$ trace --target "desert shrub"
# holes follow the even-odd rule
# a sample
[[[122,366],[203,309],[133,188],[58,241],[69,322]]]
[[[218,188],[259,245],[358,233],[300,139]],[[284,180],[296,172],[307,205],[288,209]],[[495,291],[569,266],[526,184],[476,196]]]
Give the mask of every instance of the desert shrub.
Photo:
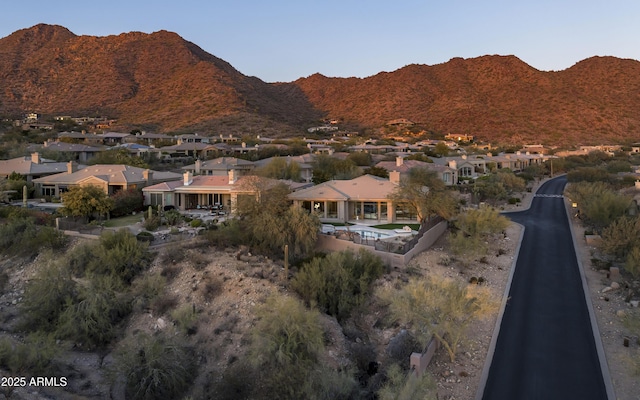
[[[614,221],[602,230],[602,240],[600,244],[600,248],[604,253],[623,261],[634,248],[640,248],[640,218],[623,217]]]
[[[346,400],[358,398],[359,384],[348,371],[336,371],[330,368],[320,367],[315,370],[304,383],[303,390],[304,395],[303,398],[313,400]]]
[[[176,326],[180,331],[184,333],[191,334],[195,333],[197,321],[197,314],[195,309],[195,305],[185,304],[180,307],[176,309],[171,312],[171,316]]]
[[[155,316],[163,315],[171,309],[176,307],[178,303],[177,298],[173,295],[166,293],[159,295],[152,299],[150,303],[150,307],[152,312]]]
[[[190,226],[194,228],[196,228],[202,226],[203,222],[201,219],[194,219],[190,222]]]
[[[372,282],[383,274],[385,268],[381,259],[373,254],[365,250],[361,250],[357,253],[346,251],[332,253],[323,258],[315,258],[310,262],[304,265],[291,282],[292,288],[301,295],[307,305],[316,305],[329,314],[341,319],[346,318],[354,307],[363,303],[369,293]]]
[[[87,267],[87,272],[106,275],[110,275],[117,278],[123,283],[129,283],[138,273],[147,268],[151,260],[151,255],[148,250],[148,244],[139,242],[133,234],[124,228],[116,232],[105,231],[100,238],[99,246],[95,247],[93,253],[95,258]]]
[[[11,371],[14,375],[52,375],[54,372],[52,368],[54,358],[59,352],[59,347],[52,335],[38,332],[28,335],[23,343],[13,343],[9,338],[4,338],[0,340],[0,368]]]
[[[132,303],[132,308],[136,311],[141,311],[150,308],[151,303],[165,291],[167,279],[163,275],[156,273],[154,274],[144,274],[132,282],[132,287],[131,296],[133,300]]]
[[[154,240],[154,237],[152,233],[147,231],[140,231],[136,236],[137,239],[142,242],[150,242]]]
[[[323,332],[318,312],[314,310],[308,310],[295,298],[280,295],[276,295],[267,299],[266,303],[256,311],[259,319],[251,330],[252,340],[250,350],[254,366],[261,372],[261,382],[264,386],[266,392],[272,398],[304,398],[303,382],[307,381],[318,364],[319,356],[323,349]]]
[[[578,205],[578,211],[580,216],[584,222],[599,231],[611,224],[614,221],[625,214],[631,203],[631,197],[620,194],[612,190],[611,186],[603,182],[577,182],[570,185],[565,191],[567,196]]]
[[[414,373],[408,373],[401,368],[398,364],[392,364],[386,371],[387,380],[385,384],[378,393],[378,399],[383,400],[414,399],[434,400],[438,398],[437,394],[436,385],[430,375],[424,373],[421,377],[417,377]]]
[[[22,329],[31,330],[53,331],[57,324],[59,317],[69,304],[74,304],[78,296],[78,291],[76,282],[72,278],[68,269],[57,263],[52,262],[40,269],[32,279],[27,283],[21,307],[23,319],[21,322]]]
[[[166,221],[167,225],[173,226],[175,225],[182,220],[182,216],[179,211],[175,210],[169,210],[164,213],[164,217]]]
[[[121,377],[125,383],[125,394],[127,399],[138,400],[165,399],[175,399],[182,398],[189,389],[197,370],[195,354],[192,348],[183,343],[179,337],[152,337],[145,335],[138,335],[118,349],[112,375]]]
[[[468,285],[449,279],[434,277],[429,277],[418,279],[411,279],[402,289],[384,289],[379,292],[379,297],[388,304],[393,320],[410,326],[413,334],[424,348],[432,336],[436,337],[447,352],[452,362],[454,362],[458,347],[463,340],[470,325],[478,319],[485,318],[497,311],[498,303],[490,294],[487,289],[476,285]]]
[[[35,257],[41,249],[61,249],[67,244],[67,238],[64,234],[49,226],[40,226],[33,222],[33,220],[28,218],[11,218],[4,224],[0,225],[0,253],[8,255],[18,255],[28,257]]]
[[[204,297],[207,301],[211,301],[221,293],[223,289],[223,283],[221,279],[215,277],[207,276],[203,290]]]
[[[239,245],[247,243],[247,233],[235,219],[230,221],[226,221],[219,225],[218,230],[207,230],[204,236],[209,243],[219,248],[237,247]]]
[[[86,288],[82,288],[76,302],[67,306],[60,316],[58,327],[56,331],[57,336],[66,339],[71,340],[85,349],[92,349],[106,345],[116,336],[117,325],[131,310],[127,297],[117,291],[118,284],[111,276],[93,276]]]
[[[640,247],[633,247],[627,255],[624,266],[626,271],[630,273],[634,278],[640,277]]]
[[[144,228],[149,231],[154,231],[160,227],[161,223],[161,219],[157,215],[153,215],[153,216],[145,218],[143,225]]]

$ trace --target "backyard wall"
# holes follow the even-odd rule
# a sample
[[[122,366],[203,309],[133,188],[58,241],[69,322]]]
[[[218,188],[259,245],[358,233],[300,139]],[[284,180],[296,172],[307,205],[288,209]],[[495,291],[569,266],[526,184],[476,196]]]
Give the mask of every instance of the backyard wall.
[[[374,249],[374,247],[355,243],[351,241],[339,239],[334,236],[325,234],[319,234],[315,250],[327,252],[335,252],[350,249],[356,252],[363,248],[381,257],[384,262],[392,268],[405,266],[415,256],[421,252],[428,249],[446,230],[449,224],[445,221],[442,221],[426,232],[414,247],[410,251],[405,254],[399,254],[380,251]]]

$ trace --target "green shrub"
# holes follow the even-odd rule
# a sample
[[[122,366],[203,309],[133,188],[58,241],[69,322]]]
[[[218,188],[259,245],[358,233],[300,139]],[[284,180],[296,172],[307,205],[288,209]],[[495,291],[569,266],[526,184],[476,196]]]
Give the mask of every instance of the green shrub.
[[[125,380],[125,395],[127,399],[138,400],[165,399],[175,399],[182,398],[189,389],[197,370],[195,353],[192,349],[183,343],[179,337],[152,337],[144,335],[138,335],[127,342],[117,351],[113,374]]]
[[[289,398],[293,399],[304,398],[304,384],[315,371],[319,361],[319,356],[323,349],[323,332],[319,317],[319,313],[315,310],[308,310],[295,298],[279,295],[275,295],[267,299],[266,303],[257,309],[257,313],[260,318],[251,331],[252,337],[250,352],[255,367],[261,372],[261,383],[272,398]]]
[[[35,276],[27,284],[21,307],[21,314],[23,318],[21,322],[22,328],[28,330],[33,330],[52,331],[56,328],[59,317],[69,304],[75,303],[78,296],[78,291],[76,282],[72,278],[68,269],[57,263],[52,263],[45,266],[37,272]]]
[[[148,244],[139,242],[133,234],[126,229],[122,229],[116,232],[105,231],[102,235],[98,246],[93,251],[94,257],[93,261],[88,265],[87,272],[105,275],[110,275],[117,278],[123,283],[128,284],[138,273],[147,268],[151,260],[151,255],[148,249]]]
[[[53,373],[52,366],[54,358],[59,352],[59,347],[52,336],[44,333],[32,333],[26,338],[24,343],[13,343],[7,338],[0,339],[0,368],[11,371],[14,375],[50,375]]]
[[[71,340],[85,349],[93,349],[104,346],[116,337],[116,326],[131,310],[129,300],[122,294],[117,292],[118,283],[110,276],[94,276],[87,287],[82,288],[76,303],[67,306],[60,316],[58,327],[56,332],[58,337]]]
[[[33,219],[17,217],[17,218],[10,217],[7,223],[0,225],[0,253],[8,255],[18,255],[28,257],[35,257],[41,249],[47,248],[52,249],[61,249],[67,244],[67,238],[64,234],[49,226],[40,226],[33,222]]]
[[[297,273],[291,283],[292,288],[299,293],[307,305],[316,305],[329,314],[335,316],[340,320],[348,317],[353,308],[363,303],[369,293],[372,282],[383,274],[385,268],[381,259],[373,254],[366,250],[360,250],[357,254],[350,251],[331,253],[323,258],[315,258],[308,263],[303,265],[301,271]]]
[[[190,226],[194,228],[196,228],[202,226],[203,222],[201,219],[194,219],[190,222]]]
[[[161,226],[161,220],[159,216],[153,215],[153,216],[145,218],[143,225],[146,230],[150,231],[154,231],[159,228],[160,224]]]
[[[168,225],[175,226],[181,219],[182,221],[182,217],[179,211],[175,210],[169,210],[164,213],[164,217]]]
[[[184,304],[184,305],[178,308],[171,312],[171,317],[179,330],[184,333],[191,334],[195,333],[197,321],[197,314],[195,309],[195,305]]]
[[[154,240],[154,236],[151,232],[145,231],[140,231],[136,236],[137,239],[142,242],[150,242]]]

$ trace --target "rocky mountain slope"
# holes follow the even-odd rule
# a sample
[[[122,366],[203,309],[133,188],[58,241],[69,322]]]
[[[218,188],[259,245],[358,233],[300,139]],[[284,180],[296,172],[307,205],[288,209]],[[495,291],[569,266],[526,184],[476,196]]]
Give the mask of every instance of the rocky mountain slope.
[[[11,115],[32,111],[46,114],[107,115],[117,118],[123,127],[140,127],[158,131],[209,130],[213,133],[301,133],[322,118],[337,119],[356,129],[377,128],[395,118],[408,118],[425,130],[441,133],[468,133],[482,140],[498,142],[537,142],[569,145],[627,141],[637,141],[640,135],[640,61],[611,57],[595,57],[584,60],[563,71],[547,72],[537,70],[513,56],[486,56],[470,59],[456,58],[439,65],[410,65],[393,72],[385,72],[366,78],[330,78],[317,74],[288,83],[266,83],[257,78],[243,75],[226,62],[208,53],[174,33],[163,31],[147,34],[136,32],[104,37],[78,36],[63,27],[41,24],[12,34],[0,40],[0,114]]]

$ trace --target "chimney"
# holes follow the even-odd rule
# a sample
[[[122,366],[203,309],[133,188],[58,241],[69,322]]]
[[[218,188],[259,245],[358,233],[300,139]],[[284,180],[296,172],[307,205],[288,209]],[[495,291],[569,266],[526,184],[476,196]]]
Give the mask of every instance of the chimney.
[[[389,172],[389,179],[391,183],[399,184],[400,182],[400,172],[394,170],[394,171]]]
[[[246,148],[246,143],[244,142],[242,142],[241,145],[242,148]]]
[[[35,152],[31,154],[31,159],[32,163],[36,164],[40,164],[41,162],[40,156],[38,152]]]
[[[153,177],[153,171],[149,170],[150,169],[145,169],[143,172],[143,179],[145,179],[146,183],[147,187],[148,186],[152,185]]]
[[[229,184],[235,184],[237,178],[235,170],[231,169],[228,172],[229,180]]]
[[[457,162],[455,160],[451,160],[448,162],[448,166],[453,169],[456,170],[457,170]]]
[[[69,161],[67,164],[67,173],[69,174],[73,173],[77,171],[77,164],[74,162],[76,161]]]
[[[186,186],[190,185],[192,182],[192,175],[190,171],[188,171],[183,174],[183,185]]]
[[[396,156],[396,166],[399,167],[403,165],[403,157],[398,156],[397,158]]]
[[[200,159],[197,159],[195,162],[195,174],[199,175],[201,171],[202,161]]]
[[[43,142],[43,147],[45,147],[45,149],[48,145],[48,140],[47,140]]]
[[[492,153],[487,153],[488,158],[489,157],[492,157]]]

